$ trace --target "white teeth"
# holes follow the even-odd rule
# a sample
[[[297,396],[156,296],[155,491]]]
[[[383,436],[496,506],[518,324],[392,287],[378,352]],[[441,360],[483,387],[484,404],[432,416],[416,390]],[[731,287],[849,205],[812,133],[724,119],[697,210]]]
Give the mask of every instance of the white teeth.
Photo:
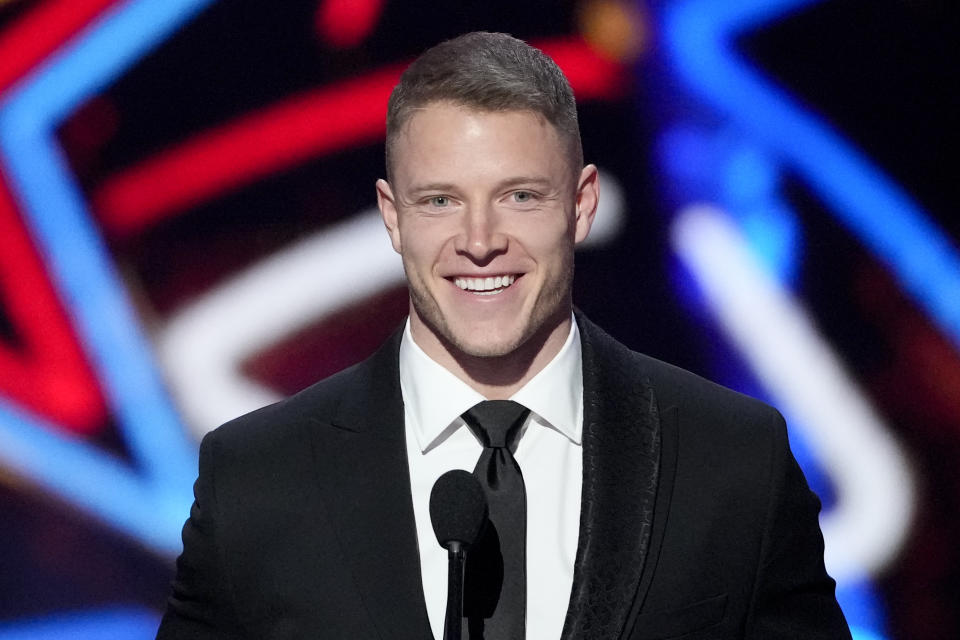
[[[454,284],[462,289],[474,292],[481,295],[488,295],[498,293],[513,284],[517,277],[513,275],[502,275],[502,276],[479,278],[469,278],[459,277],[454,279]]]

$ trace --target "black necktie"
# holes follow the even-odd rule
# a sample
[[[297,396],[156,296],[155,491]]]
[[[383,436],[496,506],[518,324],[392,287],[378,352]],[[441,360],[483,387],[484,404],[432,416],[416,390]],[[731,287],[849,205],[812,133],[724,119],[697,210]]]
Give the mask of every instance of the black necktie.
[[[525,635],[526,595],[526,496],[522,472],[509,448],[514,447],[529,410],[516,402],[503,400],[480,402],[461,416],[485,447],[473,471],[487,494],[490,522],[480,539],[467,553],[464,592],[464,615],[463,638],[473,640],[523,640]]]

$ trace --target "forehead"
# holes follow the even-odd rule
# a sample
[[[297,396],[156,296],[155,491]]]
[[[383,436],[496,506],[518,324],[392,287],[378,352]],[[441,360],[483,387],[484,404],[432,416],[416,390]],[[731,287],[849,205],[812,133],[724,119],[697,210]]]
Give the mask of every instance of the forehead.
[[[435,102],[413,110],[394,141],[393,152],[394,173],[407,177],[425,172],[461,175],[467,177],[476,174],[485,174],[536,171],[540,173],[563,174],[569,172],[569,164],[565,148],[555,127],[537,112],[523,110],[488,111],[451,103]]]

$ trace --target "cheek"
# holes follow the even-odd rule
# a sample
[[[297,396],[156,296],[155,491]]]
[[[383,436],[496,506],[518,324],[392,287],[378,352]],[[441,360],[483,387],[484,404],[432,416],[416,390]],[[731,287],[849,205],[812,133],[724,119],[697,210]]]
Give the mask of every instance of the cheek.
[[[574,244],[572,226],[562,221],[554,221],[548,222],[541,220],[532,223],[524,232],[517,235],[518,238],[522,238],[522,243],[527,252],[539,262],[558,262],[563,261],[565,255],[573,252]]]
[[[402,255],[404,263],[409,266],[413,266],[420,271],[430,270],[433,264],[439,260],[446,242],[444,233],[435,226],[425,225],[408,225],[401,234],[402,244]]]

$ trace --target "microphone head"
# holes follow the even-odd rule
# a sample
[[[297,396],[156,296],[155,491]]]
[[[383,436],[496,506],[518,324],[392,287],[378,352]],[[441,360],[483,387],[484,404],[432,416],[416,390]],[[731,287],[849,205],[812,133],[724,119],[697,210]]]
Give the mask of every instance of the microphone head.
[[[430,497],[429,509],[434,531],[441,546],[448,549],[451,542],[456,542],[468,546],[476,542],[487,521],[488,515],[487,501],[483,490],[478,480],[469,472],[462,470],[451,470],[440,476],[433,487]]]

